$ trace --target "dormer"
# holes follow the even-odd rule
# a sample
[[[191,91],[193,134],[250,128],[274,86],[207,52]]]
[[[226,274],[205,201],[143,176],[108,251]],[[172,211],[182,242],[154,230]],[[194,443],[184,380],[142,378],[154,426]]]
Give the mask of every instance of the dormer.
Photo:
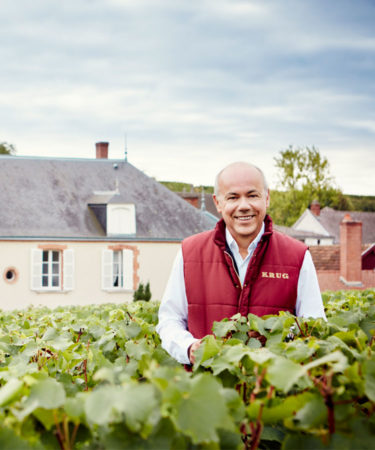
[[[106,216],[106,233],[108,236],[119,235],[134,235],[136,232],[136,224],[135,205],[132,203],[111,203],[106,206],[107,213]]]
[[[119,190],[117,189],[114,191],[96,191],[93,196],[89,199],[88,204],[89,208],[92,210],[103,230],[107,236],[111,236],[136,235],[136,217],[135,204],[130,202],[120,194]]]

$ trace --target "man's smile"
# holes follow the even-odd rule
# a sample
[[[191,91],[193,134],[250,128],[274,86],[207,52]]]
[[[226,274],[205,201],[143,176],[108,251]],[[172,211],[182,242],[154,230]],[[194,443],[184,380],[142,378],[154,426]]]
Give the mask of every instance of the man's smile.
[[[234,218],[240,221],[246,221],[250,220],[255,217],[254,213],[253,215],[239,216],[234,216]]]

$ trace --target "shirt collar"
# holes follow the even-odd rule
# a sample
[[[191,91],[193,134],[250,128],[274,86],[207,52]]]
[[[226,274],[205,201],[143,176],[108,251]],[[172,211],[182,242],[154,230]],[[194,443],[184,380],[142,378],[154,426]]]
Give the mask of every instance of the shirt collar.
[[[229,231],[227,227],[225,229],[226,241],[231,250],[239,251],[238,245],[237,243]],[[248,248],[248,252],[250,252],[254,250],[258,244],[263,235],[265,230],[265,225],[263,221],[262,226],[260,231],[256,237],[250,244]]]

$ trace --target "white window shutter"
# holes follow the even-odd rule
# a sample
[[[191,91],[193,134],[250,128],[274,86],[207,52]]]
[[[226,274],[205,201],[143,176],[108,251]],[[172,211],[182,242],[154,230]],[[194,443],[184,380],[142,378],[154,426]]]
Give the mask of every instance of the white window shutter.
[[[68,249],[63,251],[63,290],[65,291],[69,291],[74,289],[74,250],[72,249]]]
[[[40,290],[42,287],[42,255],[43,253],[41,249],[32,249],[31,252],[31,290]]]
[[[124,286],[123,284],[124,289],[131,290],[133,290],[134,286],[133,285],[133,260],[134,254],[132,250],[128,249],[124,249],[123,252],[123,278]]]
[[[102,255],[102,288],[103,290],[107,290],[113,288],[113,251],[111,250],[103,250]]]

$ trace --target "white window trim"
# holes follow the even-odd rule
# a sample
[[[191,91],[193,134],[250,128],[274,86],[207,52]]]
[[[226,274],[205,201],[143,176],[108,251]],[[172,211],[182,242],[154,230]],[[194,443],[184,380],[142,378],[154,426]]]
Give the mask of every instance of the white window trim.
[[[74,249],[46,248],[47,249],[39,248],[35,248],[31,250],[31,268],[30,289],[35,292],[40,293],[66,293],[74,290]],[[43,262],[42,259],[43,251],[51,251],[60,251],[60,286],[55,287],[51,286],[47,287],[42,286],[42,266]]]
[[[115,293],[118,292],[134,292],[134,259],[135,257],[133,249],[124,248],[119,250],[105,249],[102,253],[102,290]],[[113,286],[113,277],[114,255],[115,251],[122,251],[122,268],[123,286]]]
[[[108,236],[123,235],[136,235],[136,213],[134,204],[128,203],[130,204],[111,204],[107,205],[107,219],[106,228]]]

